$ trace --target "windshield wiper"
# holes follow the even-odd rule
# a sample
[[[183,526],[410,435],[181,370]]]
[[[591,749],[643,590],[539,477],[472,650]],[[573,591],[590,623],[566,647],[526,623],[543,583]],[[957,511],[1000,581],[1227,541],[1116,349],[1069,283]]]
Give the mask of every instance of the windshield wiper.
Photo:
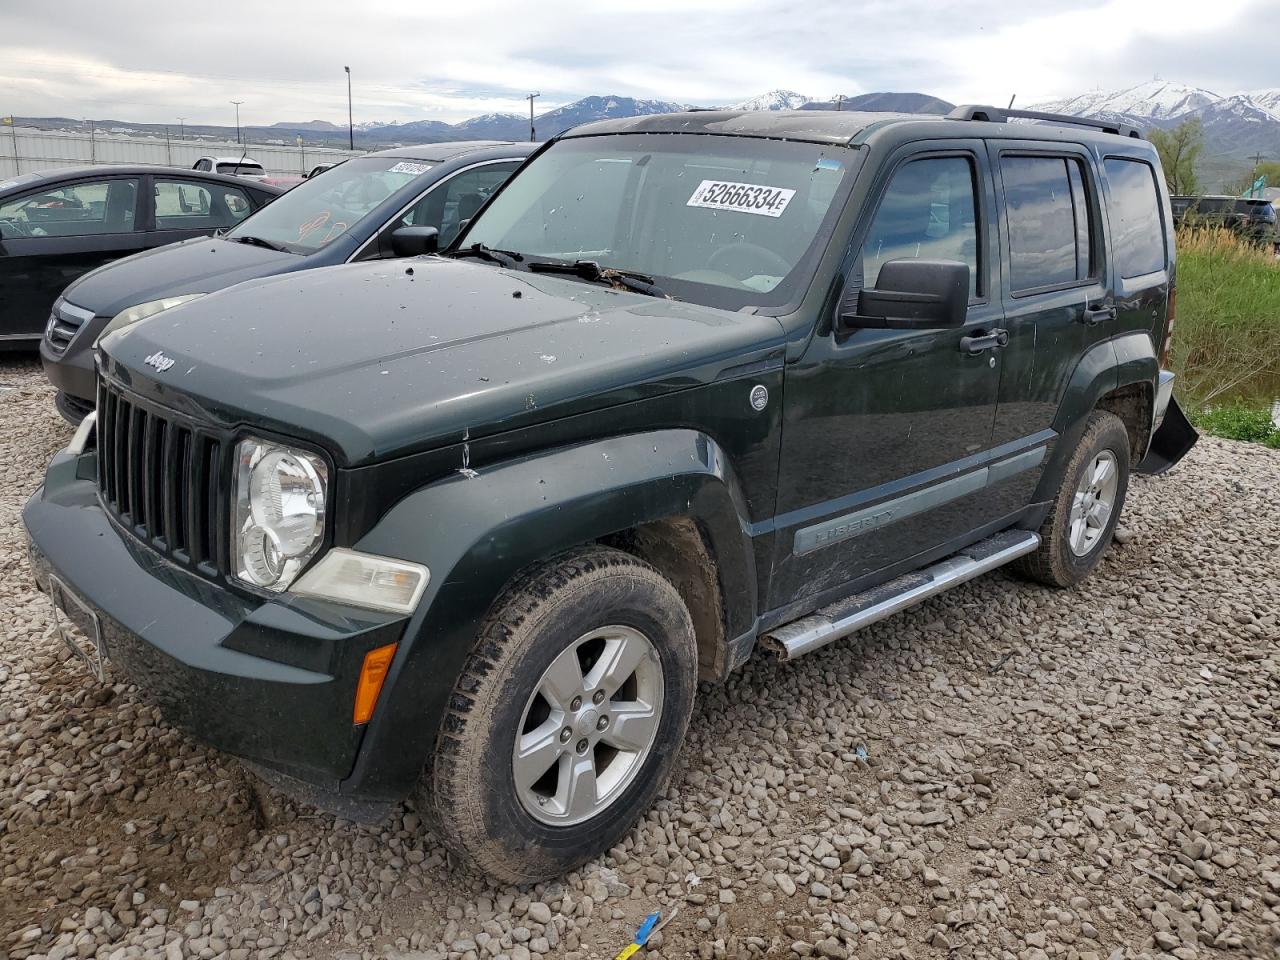
[[[476,243],[453,252],[454,258],[475,257],[491,262],[495,262],[512,269],[525,258],[517,252],[491,248],[482,243]]]
[[[225,239],[244,244],[258,246],[279,252],[292,252],[282,245],[264,238],[255,236],[245,236],[226,237]]]
[[[637,272],[608,267],[602,267],[595,261],[588,260],[566,261],[530,261],[527,266],[530,271],[538,272],[561,273],[580,277],[588,281],[605,282],[616,288],[621,288],[641,294],[660,298],[673,299],[651,277]]]

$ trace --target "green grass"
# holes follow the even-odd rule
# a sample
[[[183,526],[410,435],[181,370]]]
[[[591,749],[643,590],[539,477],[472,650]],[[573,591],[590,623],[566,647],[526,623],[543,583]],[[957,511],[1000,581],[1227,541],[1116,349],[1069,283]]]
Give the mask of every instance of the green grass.
[[[1269,407],[1255,405],[1246,400],[1240,399],[1193,412],[1192,419],[1196,426],[1205,432],[1228,439],[1260,443],[1274,449],[1280,449],[1280,429],[1274,425]]]
[[[1262,250],[1219,228],[1178,232],[1177,310],[1171,362],[1176,374],[1180,400],[1197,426],[1210,434],[1280,447],[1280,432],[1271,424],[1270,403],[1280,397],[1280,264],[1269,250]]]

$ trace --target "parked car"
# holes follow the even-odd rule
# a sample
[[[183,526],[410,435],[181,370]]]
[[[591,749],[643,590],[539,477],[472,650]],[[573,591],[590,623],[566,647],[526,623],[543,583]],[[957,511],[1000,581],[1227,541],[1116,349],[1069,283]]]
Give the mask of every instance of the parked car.
[[[337,165],[338,162],[328,162],[317,164],[306,174],[306,179],[312,178],[332,168]]]
[[[35,348],[50,319],[50,308],[64,287],[92,269],[138,252],[232,226],[277,196],[281,189],[224,176],[153,166],[101,166],[53,170],[0,181],[0,345]]]
[[[73,423],[93,408],[95,395],[94,346],[107,328],[122,326],[198,296],[250,279],[367,259],[387,258],[419,252],[412,234],[430,226],[448,240],[533,149],[528,143],[468,142],[393,149],[350,160],[292,190],[272,207],[270,217],[250,217],[219,237],[168,247],[116,264],[69,287],[58,302],[40,351],[47,377],[57,389],[58,410]],[[413,228],[396,238],[400,227]]]
[[[521,883],[561,874],[618,842],[675,770],[699,680],[723,681],[759,648],[789,660],[1004,563],[1057,588],[1080,584],[1103,558],[1124,505],[1131,471],[1169,468],[1197,438],[1171,398],[1172,375],[1162,368],[1173,320],[1174,247],[1167,190],[1150,143],[1083,125],[1008,124],[1006,110],[967,107],[946,118],[846,112],[692,112],[591,123],[553,140],[508,181],[441,257],[363,264],[241,284],[104,338],[99,412],[55,460],[24,514],[36,578],[76,630],[66,635],[96,673],[109,667],[202,739],[348,815],[382,815],[413,790],[451,849],[496,878]]]
[[[226,175],[259,180],[267,177],[267,172],[260,162],[246,156],[239,157],[233,156],[207,156],[197,160],[192,169],[197,171],[214,172]]]
[[[1280,250],[1280,231],[1277,227],[1277,212],[1271,201],[1265,199],[1224,196],[1173,196],[1171,202],[1175,222],[1180,225],[1201,225],[1225,227],[1248,241]]]

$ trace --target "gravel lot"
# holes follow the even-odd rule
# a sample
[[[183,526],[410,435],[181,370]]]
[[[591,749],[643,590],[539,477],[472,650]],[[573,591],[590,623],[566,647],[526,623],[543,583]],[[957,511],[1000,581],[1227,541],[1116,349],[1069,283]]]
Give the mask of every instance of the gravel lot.
[[[34,362],[0,359],[0,597],[7,614],[0,637],[0,959],[31,957],[425,957],[612,958],[651,909],[678,910],[647,956],[1118,958],[1156,955],[1270,957],[1280,954],[1280,508],[1280,452],[1207,439],[1167,478],[1135,481],[1124,523],[1130,536],[1080,592],[1052,592],[996,573],[786,667],[760,658],[725,688],[703,688],[685,753],[685,772],[621,847],[561,883],[528,889],[495,888],[449,865],[411,808],[377,829],[334,820],[262,788],[230,758],[208,751],[165,724],[126,684],[100,686],[64,654],[26,568],[19,511],[53,452],[69,438]]]

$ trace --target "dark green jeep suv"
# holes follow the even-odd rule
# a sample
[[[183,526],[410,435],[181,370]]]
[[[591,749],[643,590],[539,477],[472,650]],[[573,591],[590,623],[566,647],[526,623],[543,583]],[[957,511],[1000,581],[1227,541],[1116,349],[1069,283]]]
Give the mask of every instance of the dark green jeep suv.
[[[452,848],[492,875],[518,882],[557,875],[616,843],[662,788],[675,765],[699,680],[720,681],[757,651],[791,659],[1006,562],[1061,588],[1086,578],[1111,542],[1132,469],[1164,470],[1195,442],[1161,365],[1173,323],[1174,250],[1169,202],[1155,151],[1137,136],[1095,124],[1009,123],[1005,110],[969,107],[943,118],[836,112],[696,112],[590,124],[549,142],[494,196],[444,254],[257,280],[175,308],[103,339],[97,409],[23,511],[37,579],[52,598],[67,640],[98,674],[118,670],[198,737],[252,762],[266,777],[349,814],[376,816],[415,790]]]

